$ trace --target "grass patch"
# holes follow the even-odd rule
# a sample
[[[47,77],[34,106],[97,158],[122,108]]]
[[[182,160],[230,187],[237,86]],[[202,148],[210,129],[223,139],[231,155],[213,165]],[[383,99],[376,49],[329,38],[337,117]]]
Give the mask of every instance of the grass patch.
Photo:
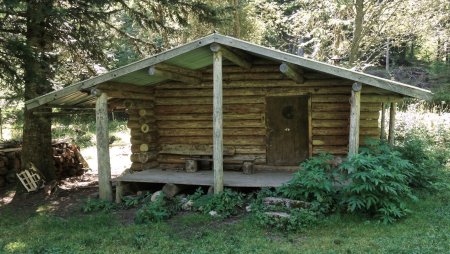
[[[409,217],[394,224],[386,225],[356,216],[335,214],[322,219],[316,227],[308,228],[301,232],[288,232],[264,229],[255,225],[249,217],[245,216],[241,218],[232,217],[226,220],[220,221],[213,219],[208,215],[190,213],[178,215],[167,221],[144,224],[121,225],[113,213],[98,212],[87,215],[75,215],[69,218],[63,218],[44,213],[37,213],[22,215],[5,207],[0,212],[0,253],[298,253],[301,249],[302,253],[359,253],[363,252],[378,253],[444,253],[450,249],[450,192],[446,191],[433,194],[419,194],[420,201],[409,204],[414,212]]]

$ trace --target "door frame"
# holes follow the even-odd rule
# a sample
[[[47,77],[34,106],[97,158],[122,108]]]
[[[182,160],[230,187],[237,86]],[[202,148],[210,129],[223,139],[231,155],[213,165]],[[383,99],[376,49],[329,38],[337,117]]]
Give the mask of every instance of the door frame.
[[[268,98],[279,97],[284,97],[307,96],[307,101],[308,109],[307,107],[308,121],[307,120],[308,128],[307,130],[308,134],[308,158],[311,158],[313,155],[313,141],[312,128],[313,130],[312,123],[312,94],[310,93],[297,93],[299,94],[279,95],[269,95],[265,97],[265,112],[264,119],[265,117],[266,139],[266,164],[268,164],[267,160],[269,149],[269,143],[270,137],[269,139],[270,132],[268,131],[270,127],[269,126],[268,121],[269,123],[268,110]]]

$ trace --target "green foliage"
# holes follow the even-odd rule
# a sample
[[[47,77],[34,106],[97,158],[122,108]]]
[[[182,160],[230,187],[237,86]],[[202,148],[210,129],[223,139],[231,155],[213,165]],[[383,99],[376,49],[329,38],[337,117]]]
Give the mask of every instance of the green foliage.
[[[100,211],[106,211],[104,212],[110,211],[117,208],[116,204],[106,200],[94,199],[87,199],[87,200],[83,205],[81,208],[82,212],[87,213],[95,212]]]
[[[332,208],[335,191],[333,188],[334,174],[335,176],[331,161],[335,158],[329,154],[321,154],[307,160],[301,164],[301,170],[295,173],[292,179],[286,184],[280,188],[281,194],[286,197],[298,200],[301,200],[312,203],[321,212],[329,212]]]
[[[180,209],[179,203],[175,200],[171,199],[166,199],[163,193],[153,202],[150,202],[145,204],[138,210],[136,214],[135,221],[138,224],[142,224],[154,222],[158,222],[163,221],[168,219],[179,211]]]
[[[126,208],[130,208],[135,207],[144,202],[148,201],[151,197],[151,193],[145,193],[145,194],[133,196],[126,196],[122,198],[123,202],[123,206]]]
[[[193,207],[194,209],[203,213],[208,214],[213,211],[216,212],[218,217],[222,218],[226,218],[238,214],[239,210],[243,208],[244,202],[244,195],[241,193],[233,191],[229,189],[225,189],[224,191],[218,194],[210,195],[202,195],[201,190],[197,190],[194,194],[188,197],[188,199],[193,201]]]
[[[411,189],[408,185],[408,180],[411,176],[409,170],[413,167],[410,162],[400,157],[400,153],[391,149],[387,144],[371,141],[367,148],[362,148],[360,153],[351,157],[348,161],[344,162],[340,167],[343,186],[341,191],[340,202],[347,211],[353,213],[362,213],[380,218],[384,223],[390,223],[407,215],[409,211],[406,207],[406,201],[410,199],[415,200],[416,198],[412,193]]]

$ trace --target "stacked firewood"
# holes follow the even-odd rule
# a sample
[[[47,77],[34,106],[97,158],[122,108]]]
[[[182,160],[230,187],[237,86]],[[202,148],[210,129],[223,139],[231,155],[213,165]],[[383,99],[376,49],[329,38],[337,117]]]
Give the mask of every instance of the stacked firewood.
[[[129,115],[129,119],[127,125],[130,129],[131,139],[131,149],[132,153],[131,158],[132,164],[130,169],[134,171],[139,171],[158,166],[157,157],[157,142],[158,136],[154,114],[154,106],[152,100],[126,100],[124,104]],[[153,94],[148,94],[149,99],[153,98]]]
[[[56,141],[52,143],[53,152],[53,156],[56,168],[56,175],[57,179],[61,179],[69,177],[82,175],[89,167],[87,163],[82,156],[78,147],[74,144],[72,144],[67,141]],[[16,181],[16,173],[20,172],[22,168],[21,161],[21,147],[9,147],[3,144],[0,144],[0,155],[0,187],[4,187],[8,183],[12,183]]]
[[[87,163],[82,156],[79,149],[77,145],[69,143],[66,141],[59,141],[53,143],[53,157],[55,162],[56,172],[57,179],[63,179],[68,177],[77,176],[82,176],[89,167]]]
[[[13,147],[6,147],[7,148],[1,148],[0,151],[0,187],[4,186],[8,183],[13,183],[16,178],[16,172],[20,171],[21,166],[20,155],[21,148]],[[6,146],[2,144],[2,147]]]

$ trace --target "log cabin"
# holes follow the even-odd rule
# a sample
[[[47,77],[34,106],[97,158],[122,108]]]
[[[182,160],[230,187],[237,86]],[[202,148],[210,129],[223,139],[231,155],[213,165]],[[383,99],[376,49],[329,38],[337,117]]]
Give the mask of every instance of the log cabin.
[[[213,186],[216,193],[222,191],[224,186],[257,187],[278,186],[288,181],[301,162],[319,153],[329,153],[340,156],[350,156],[358,152],[359,145],[367,138],[384,138],[387,129],[384,125],[385,109],[390,104],[389,142],[394,143],[394,126],[396,103],[408,97],[428,100],[432,95],[430,91],[261,46],[216,33],[81,82],[77,83],[26,102],[26,109],[39,113],[39,108],[96,108],[96,114],[100,198],[112,200],[112,195],[108,140],[108,111],[125,109],[129,116],[127,125],[131,134],[131,173],[118,178],[116,199],[120,201],[122,185],[127,182],[165,183]]]

